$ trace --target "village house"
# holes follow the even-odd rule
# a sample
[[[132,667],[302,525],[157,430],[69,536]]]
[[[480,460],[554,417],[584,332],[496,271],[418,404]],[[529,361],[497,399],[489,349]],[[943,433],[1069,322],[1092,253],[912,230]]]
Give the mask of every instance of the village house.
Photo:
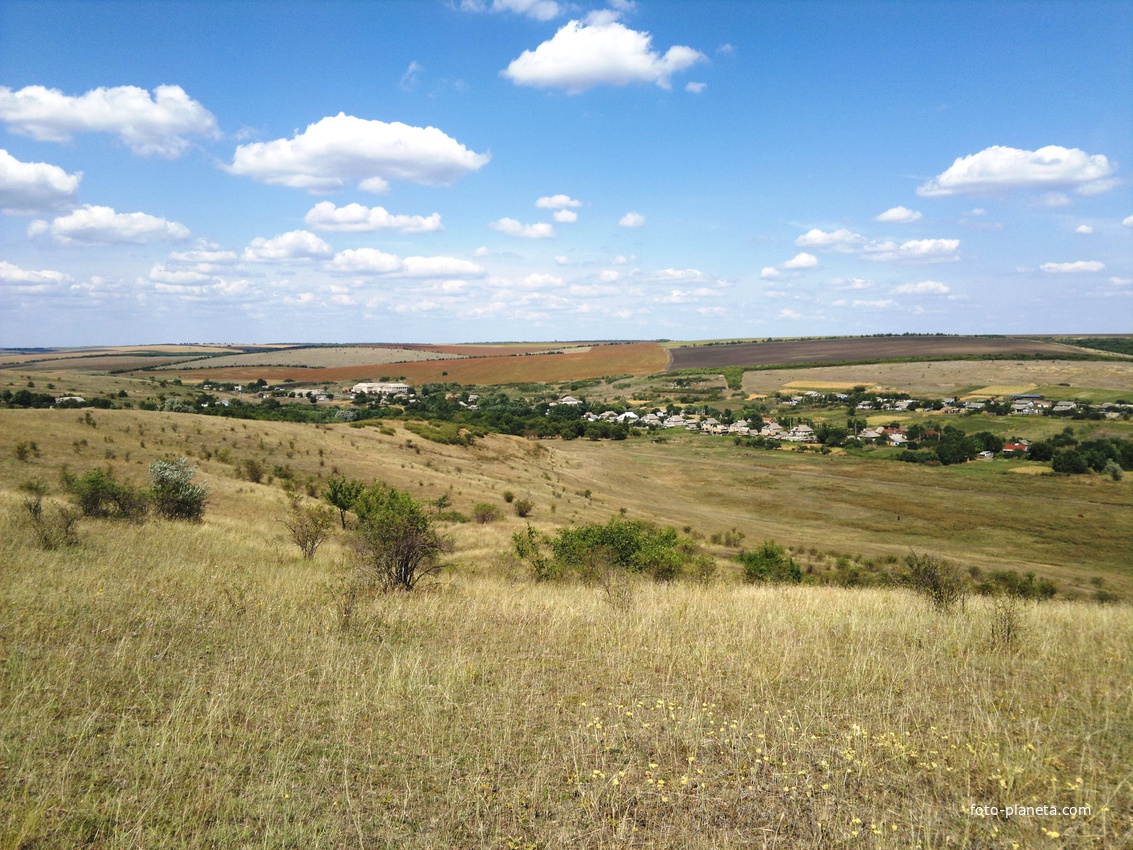
[[[794,442],[814,442],[814,430],[811,426],[804,424],[800,424],[793,427],[782,439]]]
[[[353,395],[371,395],[391,397],[407,396],[411,387],[403,383],[389,382],[361,382],[353,386],[350,391]]]

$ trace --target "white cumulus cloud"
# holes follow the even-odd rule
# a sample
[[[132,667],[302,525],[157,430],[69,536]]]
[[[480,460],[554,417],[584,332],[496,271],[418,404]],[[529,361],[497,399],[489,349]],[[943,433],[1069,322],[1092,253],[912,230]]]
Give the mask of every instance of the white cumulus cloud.
[[[410,233],[423,233],[443,230],[439,212],[426,216],[389,214],[383,207],[368,207],[354,202],[340,208],[327,200],[315,205],[306,215],[305,223],[314,230],[348,232],[369,232],[387,229]]]
[[[189,251],[173,252],[169,255],[169,260],[176,263],[191,265],[198,272],[213,272],[223,267],[230,266],[238,262],[239,258],[236,252],[221,249],[217,246],[205,242],[200,246]]]
[[[36,213],[68,207],[73,203],[81,178],[81,173],[69,174],[60,167],[42,162],[23,162],[10,155],[6,150],[0,149],[0,209],[7,213]]]
[[[389,180],[404,180],[429,185],[447,185],[469,172],[476,171],[489,161],[490,155],[473,152],[439,129],[363,119],[341,113],[312,124],[292,138],[242,145],[236,149],[230,171],[262,182],[306,189],[314,193],[335,191],[356,182],[363,191],[379,192],[387,189]]]
[[[461,0],[460,7],[464,11],[483,12],[487,11],[496,12],[511,12],[527,16],[540,21],[548,21],[553,19],[561,13],[561,6],[554,0],[493,0],[489,3],[484,0]]]
[[[830,248],[836,250],[851,250],[852,247],[865,241],[863,237],[846,229],[841,229],[831,232],[826,232],[819,229],[812,229],[797,238],[794,243],[800,247]]]
[[[779,270],[774,267],[770,266],[761,269],[760,278],[764,280],[775,280],[781,277]]]
[[[445,256],[423,257],[417,255],[404,258],[401,276],[409,277],[430,278],[442,278],[479,277],[485,275],[485,270],[482,266],[467,260]]]
[[[780,268],[786,270],[792,270],[812,268],[819,266],[818,259],[812,254],[805,252],[801,252],[791,259],[781,264]]]
[[[36,285],[62,283],[71,280],[70,276],[54,270],[27,270],[6,261],[0,261],[0,281],[11,284],[27,284]]]
[[[486,273],[483,267],[471,261],[446,256],[426,257],[415,256],[403,258],[371,248],[342,250],[327,264],[330,271],[345,274],[377,275],[413,278],[468,278],[481,277]]]
[[[922,213],[907,208],[903,206],[898,206],[889,209],[875,217],[874,221],[885,223],[909,223],[914,222],[922,218]]]
[[[1094,232],[1092,226],[1083,224],[1078,226],[1074,231],[1078,234],[1088,235]]]
[[[950,292],[950,288],[946,285],[940,282],[928,280],[916,283],[910,283],[902,284],[894,288],[893,292],[903,294],[946,294]]]
[[[652,83],[668,90],[672,74],[686,69],[705,58],[701,52],[686,46],[672,46],[663,56],[651,48],[651,34],[630,29],[608,15],[597,15],[587,23],[571,20],[551,38],[532,50],[525,51],[500,73],[519,85],[564,89],[569,94],[577,94],[598,85],[625,85],[633,83]]]
[[[243,257],[246,261],[257,262],[284,262],[307,261],[329,257],[332,253],[330,246],[323,240],[309,231],[296,230],[269,239],[261,237],[255,238],[244,251]]]
[[[542,222],[526,225],[514,219],[505,217],[491,224],[491,228],[508,235],[534,239],[547,238],[553,238],[555,234],[552,224]]]
[[[619,226],[630,228],[643,226],[646,220],[645,216],[633,211],[627,213],[618,221]]]
[[[1122,224],[1127,227],[1133,227],[1133,215],[1131,215],[1122,220]]]
[[[169,269],[164,263],[157,263],[151,269],[148,276],[151,281],[175,285],[196,284],[212,280],[209,275],[196,271]]]
[[[993,146],[974,154],[956,159],[952,166],[917,189],[918,196],[927,197],[997,193],[1017,190],[1076,189],[1084,195],[1106,190],[1115,185],[1111,177],[1116,169],[1104,155],[1090,155],[1079,149],[1051,145],[1032,151],[1002,146]]]
[[[582,206],[582,202],[565,194],[558,194],[550,196],[546,196],[538,198],[535,204],[536,207],[542,209],[559,210],[569,208],[577,208]]]
[[[1091,273],[1104,270],[1105,264],[1099,261],[1080,261],[1058,263],[1052,262],[1045,263],[1040,266],[1042,271],[1050,273]]]
[[[335,255],[329,265],[332,271],[351,274],[355,273],[364,274],[387,274],[400,270],[403,266],[402,259],[398,256],[370,248],[361,248],[342,251]]]
[[[701,82],[688,82],[685,86],[685,91],[695,94],[701,94],[707,89],[707,83]]]
[[[190,231],[182,224],[140,212],[128,213],[118,213],[110,207],[86,205],[66,215],[58,217],[49,223],[41,220],[34,221],[28,228],[28,236],[49,235],[57,244],[142,244],[165,241],[179,241],[190,237]]]
[[[578,215],[573,210],[564,209],[555,211],[552,216],[555,221],[559,223],[573,223],[577,221]]]
[[[924,239],[922,240],[909,240],[900,244],[889,241],[869,243],[864,248],[863,256],[867,259],[885,262],[903,260],[911,261],[934,262],[958,260],[959,239]]]
[[[152,96],[146,90],[132,86],[94,89],[77,97],[36,85],[15,91],[0,86],[0,117],[14,132],[44,141],[65,142],[80,132],[104,132],[117,135],[135,155],[175,158],[189,148],[188,136],[218,137],[215,117],[177,85],[165,85],[155,88]]]

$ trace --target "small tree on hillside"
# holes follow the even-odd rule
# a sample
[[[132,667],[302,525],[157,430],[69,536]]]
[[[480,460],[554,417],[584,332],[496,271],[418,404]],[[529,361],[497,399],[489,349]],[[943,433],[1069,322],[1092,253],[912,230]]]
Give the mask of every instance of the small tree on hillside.
[[[362,481],[337,477],[332,477],[323,491],[322,496],[328,503],[339,511],[342,528],[346,529],[346,515],[353,507],[356,501],[366,487]]]
[[[443,568],[438,555],[450,549],[449,543],[436,532],[424,507],[405,492],[377,483],[363,491],[355,502],[353,510],[359,517],[357,548],[362,567],[387,590],[412,590],[422,578],[439,573]]]
[[[312,560],[318,547],[330,536],[333,525],[333,512],[329,507],[318,504],[306,504],[297,496],[292,498],[287,516],[281,521],[288,529],[294,542],[300,549],[305,560]]]

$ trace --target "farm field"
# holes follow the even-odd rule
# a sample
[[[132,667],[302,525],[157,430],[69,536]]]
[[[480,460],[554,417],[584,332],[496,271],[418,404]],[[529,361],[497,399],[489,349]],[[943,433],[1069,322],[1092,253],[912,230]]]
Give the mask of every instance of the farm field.
[[[1030,392],[1039,387],[1059,387],[1061,392],[1067,392],[1066,383],[1070,387],[1133,393],[1133,361],[1065,361],[1061,360],[1023,361],[949,361],[871,364],[744,372],[742,388],[749,393],[767,393],[782,389],[821,389],[843,391],[858,385],[876,386],[916,394],[944,396],[955,394],[974,397],[992,386],[1008,387],[1021,392]]]
[[[885,337],[846,337],[827,339],[774,340],[764,342],[674,346],[670,348],[672,369],[722,368],[728,366],[785,365],[795,363],[809,363],[907,358],[1025,354],[1055,355],[1062,352],[1079,354],[1096,353],[1065,344],[1014,337],[937,336],[889,336]]]
[[[152,346],[131,346],[64,349],[47,349],[39,351],[24,351],[0,350],[0,370],[15,369],[38,371],[64,370],[85,371],[116,371],[147,368],[206,355],[246,352],[256,346],[190,345],[156,345]]]
[[[995,600],[974,598],[962,609],[942,614],[908,591],[744,586],[732,546],[703,543],[719,566],[711,583],[631,584],[615,597],[587,584],[536,584],[509,547],[526,522],[510,513],[490,524],[439,524],[454,545],[448,573],[415,593],[365,596],[344,621],[340,601],[353,550],[342,530],[307,562],[287,538],[285,483],[300,490],[333,474],[387,482],[425,500],[447,495],[459,512],[512,491],[533,501],[533,526],[548,532],[618,514],[676,524],[705,535],[738,528],[751,548],[773,538],[808,564],[836,554],[882,564],[915,548],[984,569],[1031,570],[1085,596],[1100,584],[1130,598],[1133,483],[1088,476],[1027,477],[964,467],[924,468],[845,457],[747,450],[696,435],[597,443],[488,436],[465,448],[424,442],[391,420],[387,429],[230,420],[154,412],[58,410],[0,410],[0,771],[0,831],[7,846],[202,847],[212,846],[613,847],[1119,847],[1133,839],[1133,795],[1126,779],[1133,752],[1128,649],[1133,643],[1133,606],[1067,601],[1018,604],[1013,643],[997,643]],[[49,506],[63,496],[58,473],[110,467],[118,479],[142,483],[151,459],[187,454],[211,492],[203,523],[82,521],[79,545],[45,552],[30,537],[19,484],[35,478],[47,485]],[[971,805],[1091,806],[1090,816],[972,818]],[[260,484],[243,479],[237,463],[251,457],[274,473]],[[32,434],[39,454],[20,462],[13,448]]]
[[[655,343],[615,343],[567,347],[553,346],[554,353],[539,353],[547,350],[547,346],[536,347],[533,351],[523,346],[506,348],[507,354],[500,354],[500,349],[488,346],[436,346],[437,352],[450,357],[465,354],[463,358],[387,364],[381,366],[363,365],[317,368],[307,368],[265,365],[189,370],[167,370],[170,375],[176,374],[190,380],[247,381],[262,377],[269,381],[294,380],[309,382],[338,382],[373,379],[390,372],[412,384],[443,381],[472,385],[494,385],[512,383],[555,382],[620,374],[645,375],[663,371],[668,359],[665,349]]]
[[[185,364],[161,367],[165,369],[187,370],[269,366],[282,367],[330,368],[355,366],[384,365],[395,363],[454,358],[462,355],[438,352],[419,347],[413,348],[391,346],[369,345],[365,346],[331,346],[297,347],[259,353],[226,355]]]

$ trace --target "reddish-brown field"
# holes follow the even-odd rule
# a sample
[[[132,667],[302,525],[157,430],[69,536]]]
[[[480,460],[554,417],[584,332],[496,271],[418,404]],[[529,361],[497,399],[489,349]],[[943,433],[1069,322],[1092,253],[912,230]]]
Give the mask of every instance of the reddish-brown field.
[[[670,370],[736,366],[781,365],[801,363],[825,363],[906,358],[1022,354],[1065,355],[1075,353],[1097,353],[1073,346],[1023,338],[955,336],[900,336],[789,340],[680,347],[671,348]]]
[[[188,370],[183,373],[165,369],[162,375],[178,375],[185,380],[245,381],[260,378],[270,381],[290,380],[317,383],[332,383],[397,376],[412,384],[436,381],[453,382],[470,385],[494,385],[512,383],[556,382],[614,375],[646,375],[664,371],[668,360],[667,350],[655,342],[599,344],[573,352],[550,354],[524,354],[525,346],[507,347],[485,346],[419,346],[428,350],[465,354],[466,358],[392,364],[333,368],[245,367]],[[478,351],[494,352],[489,356],[477,355]],[[499,354],[501,350],[515,353]]]

